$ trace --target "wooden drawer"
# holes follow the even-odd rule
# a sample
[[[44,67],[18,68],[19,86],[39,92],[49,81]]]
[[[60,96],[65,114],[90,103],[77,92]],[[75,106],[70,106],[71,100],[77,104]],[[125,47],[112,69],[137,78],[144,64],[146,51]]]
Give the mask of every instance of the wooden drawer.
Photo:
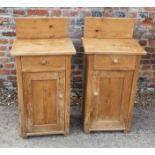
[[[23,72],[29,72],[46,71],[50,71],[61,70],[65,70],[65,56],[24,56],[26,57],[21,57],[22,69]]]
[[[114,70],[118,69],[116,70],[133,70],[135,69],[136,61],[136,56],[132,56],[116,55],[95,55],[94,58],[94,68],[97,69],[111,70],[115,69]]]

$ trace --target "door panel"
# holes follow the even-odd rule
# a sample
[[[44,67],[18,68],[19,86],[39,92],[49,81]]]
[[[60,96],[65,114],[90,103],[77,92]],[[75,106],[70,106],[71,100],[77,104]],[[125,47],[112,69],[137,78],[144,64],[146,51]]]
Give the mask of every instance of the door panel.
[[[44,73],[24,73],[23,76],[24,86],[25,94],[24,92],[25,98],[25,104],[27,108],[27,114],[28,120],[27,124],[29,132],[40,132],[45,131],[43,132],[58,131],[64,131],[64,106],[65,98],[64,100],[65,86],[65,73],[63,72],[48,72]]]
[[[91,120],[92,124],[90,125],[92,129],[98,128],[96,129],[101,129],[102,130],[111,128],[112,130],[113,128],[124,129],[125,127],[125,120],[127,116],[128,105],[129,101],[130,95],[126,96],[126,90],[129,95],[131,90],[132,76],[133,71],[126,71],[128,72],[120,71],[95,71],[94,74],[93,80],[94,80],[93,84],[92,107],[93,107],[91,115]]]
[[[41,81],[32,81],[32,94],[33,112],[33,123],[34,125],[51,124],[56,124],[57,120],[56,114],[57,108],[57,104],[56,106],[57,100],[57,94],[56,89],[57,91],[56,81],[54,80],[43,80]],[[39,98],[38,96],[39,93]]]
[[[98,119],[105,120],[118,120],[120,115],[121,100],[122,94],[123,79],[121,78],[108,78],[100,77],[99,82],[100,80],[100,94],[103,94],[99,96],[100,101],[102,101],[103,102],[98,102],[99,109],[98,110]]]

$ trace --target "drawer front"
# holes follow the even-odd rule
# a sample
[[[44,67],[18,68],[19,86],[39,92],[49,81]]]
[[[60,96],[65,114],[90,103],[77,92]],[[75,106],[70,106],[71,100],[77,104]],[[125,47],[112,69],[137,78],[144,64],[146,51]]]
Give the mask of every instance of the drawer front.
[[[94,58],[94,68],[96,69],[111,70],[115,69],[120,70],[133,70],[135,69],[136,61],[136,56],[126,56],[122,55],[124,56],[120,55],[95,55]]]
[[[21,57],[22,69],[23,72],[29,72],[46,71],[50,71],[61,70],[65,70],[65,56],[24,56],[26,57]]]

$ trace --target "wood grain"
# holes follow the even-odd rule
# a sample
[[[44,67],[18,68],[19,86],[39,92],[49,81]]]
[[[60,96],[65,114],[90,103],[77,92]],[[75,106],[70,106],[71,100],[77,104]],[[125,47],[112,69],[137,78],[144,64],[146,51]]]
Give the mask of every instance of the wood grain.
[[[71,94],[70,96],[71,87],[71,83],[70,79],[71,75],[71,56],[66,56],[66,82],[65,80],[66,86],[66,90],[69,90],[67,91],[66,92],[66,98],[65,103],[66,101],[65,108],[65,135],[68,135],[70,130],[70,100]]]
[[[66,135],[69,133],[70,119],[70,89],[71,55],[76,53],[73,45],[71,40],[67,38],[68,30],[68,23],[67,18],[61,18],[51,17],[47,18],[35,17],[30,17],[24,18],[22,17],[17,19],[17,38],[14,42],[11,54],[12,55],[17,57],[16,61],[17,73],[18,92],[19,108],[20,124],[21,132],[23,137],[40,135],[57,134],[62,134]]]
[[[19,116],[19,120],[21,132],[21,136],[24,138],[28,137],[27,136],[27,128],[26,113],[26,109],[24,103],[23,94],[24,96],[23,88],[23,84],[22,73],[21,58],[22,57],[16,57],[16,74],[18,83],[17,88],[18,86],[18,104]]]
[[[143,48],[132,38],[133,26],[134,22],[133,19],[103,18],[89,17],[85,19],[84,38],[82,39],[85,53],[87,58],[85,71],[86,73],[85,90],[84,113],[84,130],[87,134],[91,131],[123,130],[126,132],[130,129],[132,117],[134,99],[134,95],[136,90],[136,84],[138,76],[138,72],[140,60],[141,55],[147,54],[146,53]]]
[[[38,72],[45,71],[43,72],[48,71],[60,71],[58,70],[62,71],[66,69],[65,64],[65,56],[25,56],[27,57],[23,56],[21,58],[22,62],[21,60],[22,66],[22,72],[36,72],[40,71]]]
[[[25,73],[23,74],[24,82],[24,90],[26,93],[28,95],[23,97],[28,101],[24,103],[27,105],[28,116],[28,128],[29,132],[39,132],[64,131],[64,103],[64,99],[59,100],[59,95],[61,90],[65,90],[63,83],[61,83],[57,72],[49,72],[45,73]],[[63,78],[65,78],[64,75]]]
[[[128,132],[129,131],[131,127],[132,117],[134,105],[134,100],[136,91],[137,83],[139,72],[140,61],[141,57],[139,56],[137,56],[137,60],[136,63],[137,61],[136,68],[134,71],[133,76],[132,87],[130,97],[129,103],[128,112],[126,123],[126,127],[125,132]]]
[[[135,56],[117,55],[116,54],[114,55],[110,54],[112,55],[94,55],[94,69],[101,70],[131,70],[135,69],[136,63],[136,56]],[[117,60],[117,63],[114,62]]]
[[[92,90],[93,74],[93,69],[92,71],[94,59],[94,57],[90,55],[86,57],[87,61],[86,60],[87,64],[85,69],[86,71],[86,79],[85,83],[86,83],[85,95],[85,99],[84,114],[84,131],[85,133],[89,133],[90,131],[90,117],[91,117],[90,115],[93,109],[92,108],[92,104],[91,99],[93,94],[92,93],[90,90]],[[90,81],[92,82],[89,82]]]
[[[71,55],[76,53],[76,52],[71,40],[68,38],[61,38],[59,39],[25,39],[21,40],[18,39],[14,41],[11,53],[11,55],[16,56],[30,56],[47,55]]]
[[[131,18],[116,18],[98,17],[85,17],[84,26],[84,37],[93,38],[105,38],[103,39],[111,38],[109,39],[116,38],[124,38],[122,39],[128,38],[132,38],[133,34],[133,31],[135,20]]]
[[[130,85],[132,81],[131,76],[132,78],[132,72],[120,71],[95,71],[94,74],[93,91],[93,95],[94,95],[92,101],[93,108],[91,116],[90,130],[92,130],[96,127],[100,130],[104,130],[108,128],[110,130],[109,126],[113,127],[113,122],[115,125],[116,129],[124,130],[125,128],[125,119],[123,114],[128,112],[127,108],[126,110],[121,107],[127,104],[128,107],[128,102],[126,102],[126,98],[124,99],[123,100],[124,94],[128,88],[128,84],[123,81],[127,80]],[[94,92],[97,92],[97,95],[95,95]],[[111,129],[114,130],[114,128]],[[114,123],[117,122],[116,124]]]
[[[145,55],[146,53],[143,48],[139,45],[137,41],[133,39],[105,39],[87,38],[83,38],[84,50],[85,48],[85,54],[105,54],[109,55],[113,54],[134,55]]]
[[[68,19],[65,17],[20,17],[16,18],[16,33],[17,39],[41,39],[58,38],[63,38],[68,36]]]

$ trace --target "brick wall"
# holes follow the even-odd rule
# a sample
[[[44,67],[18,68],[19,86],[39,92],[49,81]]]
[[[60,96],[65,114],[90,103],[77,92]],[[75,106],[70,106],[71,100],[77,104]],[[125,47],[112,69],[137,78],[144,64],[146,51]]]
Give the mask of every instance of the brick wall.
[[[122,17],[127,17],[136,18],[137,21],[134,32],[134,38],[138,40],[139,42],[145,49],[149,53],[145,56],[143,56],[141,63],[140,78],[143,87],[155,87],[155,22],[154,24],[155,16],[155,8],[0,8],[0,87],[16,87],[16,74],[15,65],[14,61],[15,61],[14,57],[11,57],[10,54],[11,47],[16,34],[15,31],[15,17],[22,16],[67,16],[69,19],[69,35],[72,39],[77,50],[77,55],[73,57],[72,64],[72,95],[75,102],[78,100],[82,93],[83,65],[83,48],[81,42],[81,38],[83,34],[83,20],[85,16],[99,16]],[[149,23],[153,23],[151,27],[147,27],[146,25],[151,24]]]

